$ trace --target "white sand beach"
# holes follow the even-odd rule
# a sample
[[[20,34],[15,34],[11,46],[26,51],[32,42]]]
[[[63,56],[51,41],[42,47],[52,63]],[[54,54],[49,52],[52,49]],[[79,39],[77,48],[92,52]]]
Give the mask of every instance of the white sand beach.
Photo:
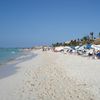
[[[3,68],[0,69],[0,100],[100,100],[100,60],[96,60],[88,58],[75,55],[64,54],[60,53],[55,53],[51,51],[47,51],[43,52],[41,50],[37,50],[35,51],[31,51],[37,54],[37,56],[15,64],[11,66],[11,64],[8,64],[7,67]]]

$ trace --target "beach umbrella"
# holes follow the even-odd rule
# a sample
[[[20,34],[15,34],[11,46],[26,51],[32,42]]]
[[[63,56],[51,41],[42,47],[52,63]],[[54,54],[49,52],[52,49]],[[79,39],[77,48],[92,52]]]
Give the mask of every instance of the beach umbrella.
[[[92,45],[91,47],[96,50],[100,50],[100,45]]]
[[[84,45],[80,47],[79,46],[78,50],[84,50],[86,47],[86,45]]]
[[[88,54],[90,54],[88,53],[93,54],[93,49],[90,49],[89,51],[88,49],[86,53]]]
[[[61,46],[59,47],[55,47],[56,52],[57,51],[60,51],[64,49],[65,48]]]
[[[66,46],[62,49],[68,49],[66,50],[70,49],[68,50],[73,49],[69,46]]]
[[[76,50],[80,48],[80,46],[76,46],[75,48]]]
[[[91,44],[87,44],[86,47],[86,49],[91,49]]]

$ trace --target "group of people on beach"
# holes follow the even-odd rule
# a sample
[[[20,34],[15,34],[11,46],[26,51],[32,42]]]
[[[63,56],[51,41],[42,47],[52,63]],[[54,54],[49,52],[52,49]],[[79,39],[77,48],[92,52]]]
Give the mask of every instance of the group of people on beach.
[[[77,50],[76,52],[73,52],[73,50],[71,50],[67,53],[74,54],[84,56],[86,56],[90,58],[96,59],[100,59],[100,50],[97,50],[97,51],[94,49],[90,50],[93,52],[88,52],[88,54],[86,50],[80,51]],[[81,53],[80,54],[80,52],[81,52]]]
[[[96,59],[100,59],[100,50],[95,50],[94,48],[90,49],[87,49],[79,50],[71,48],[67,49],[60,48],[62,49],[57,50],[57,47],[51,47],[53,48],[47,47],[42,47],[42,51],[46,51],[51,50],[54,52],[62,52],[66,54],[72,54],[77,55],[86,56],[90,58]],[[59,47],[58,46],[58,48],[59,48]]]

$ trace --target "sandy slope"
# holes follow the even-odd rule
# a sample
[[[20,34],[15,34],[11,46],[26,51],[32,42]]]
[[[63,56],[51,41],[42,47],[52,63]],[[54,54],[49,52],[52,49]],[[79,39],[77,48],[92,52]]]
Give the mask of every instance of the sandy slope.
[[[100,95],[99,97],[100,89],[100,77],[99,79],[100,74],[100,70],[99,65],[100,65],[100,61],[96,60],[92,60],[90,59],[77,56],[73,55],[67,55],[59,53],[55,53],[48,51],[49,52],[36,51],[34,52],[38,54],[39,55],[34,58],[28,60],[24,62],[19,63],[11,67],[10,65],[2,71],[5,73],[9,73],[7,69],[10,68],[14,73],[9,71],[10,74],[6,74],[9,76],[4,76],[0,78],[0,100],[100,100]]]

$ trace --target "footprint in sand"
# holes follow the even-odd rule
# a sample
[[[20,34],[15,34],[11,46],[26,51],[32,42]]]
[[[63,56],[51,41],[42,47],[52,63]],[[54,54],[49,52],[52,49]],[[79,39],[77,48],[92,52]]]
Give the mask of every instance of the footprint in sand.
[[[71,94],[70,97],[71,98],[72,98]]]
[[[79,98],[79,96],[76,97]]]

